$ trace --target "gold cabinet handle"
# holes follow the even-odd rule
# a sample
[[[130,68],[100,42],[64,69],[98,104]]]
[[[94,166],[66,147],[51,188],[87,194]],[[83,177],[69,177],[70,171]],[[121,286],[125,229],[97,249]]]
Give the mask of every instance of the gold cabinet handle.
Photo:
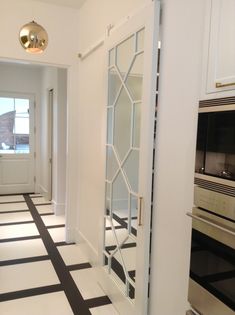
[[[143,225],[142,218],[143,202],[143,197],[138,197],[138,226],[142,226]]]
[[[235,86],[235,82],[222,84],[223,83],[217,82],[216,83],[216,88],[219,88],[231,86]]]

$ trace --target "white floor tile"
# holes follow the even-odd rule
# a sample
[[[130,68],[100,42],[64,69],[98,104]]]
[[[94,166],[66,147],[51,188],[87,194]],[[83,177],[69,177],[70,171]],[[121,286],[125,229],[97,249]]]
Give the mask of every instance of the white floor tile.
[[[132,219],[131,224],[134,229],[137,229],[137,222],[138,224],[137,219]]]
[[[126,209],[122,209],[116,210],[116,208],[113,212],[120,218],[124,218],[128,217],[128,210]],[[132,217],[134,217],[138,215],[138,211],[136,209],[132,209]]]
[[[5,315],[55,315],[53,314],[60,315],[73,315],[72,311],[65,295],[64,292],[55,292],[57,293],[44,294],[42,295],[25,298],[14,300],[9,301],[0,303],[0,314]]]
[[[33,221],[33,219],[29,211],[27,212],[19,212],[13,213],[15,212],[9,213],[0,213],[0,222],[1,224],[6,223],[22,222],[27,221]]]
[[[10,260],[23,258],[39,256],[47,255],[48,254],[41,239],[32,239],[34,240],[29,240],[13,242],[0,243],[0,261]]]
[[[0,293],[3,293],[17,291],[32,288],[40,287],[59,283],[59,280],[53,267],[50,261],[46,261],[37,262],[22,264],[6,266],[0,267],[0,278],[1,280]]]
[[[114,219],[111,221],[113,222],[113,226],[116,226],[114,227],[119,226],[121,225]],[[110,220],[106,219],[106,227],[111,227],[111,223]]]
[[[90,309],[91,314],[94,315],[119,315],[119,314],[115,309],[113,306],[114,305],[109,304],[111,305],[100,306],[100,307]]]
[[[13,225],[7,226],[0,226],[0,239],[15,238],[19,237],[23,237],[30,236],[39,235],[39,233],[35,224],[34,223],[30,223],[28,224]]]
[[[114,234],[112,230],[107,230],[105,233],[105,246],[109,246],[116,245],[116,240]],[[115,230],[118,240],[120,243],[128,236],[128,232],[127,230],[123,228],[124,229],[117,229]],[[132,243],[133,241],[133,240],[129,238],[125,243]]]
[[[9,211],[15,211],[24,210],[28,210],[28,207],[26,203],[24,202],[20,202],[22,203],[10,203],[0,204],[0,212]]]
[[[34,204],[36,205],[37,204],[49,203],[51,202],[43,197],[36,197],[31,199]]]
[[[49,215],[47,216],[43,216],[41,217],[45,225],[45,226],[49,226],[56,225],[65,224],[65,215]]]
[[[39,213],[39,214],[52,213],[53,213],[53,205],[37,205],[36,208]]]
[[[0,203],[5,202],[12,202],[25,201],[24,197],[21,195],[12,195],[8,196],[0,196]]]
[[[121,249],[122,256],[127,270],[130,271],[135,270],[136,268],[136,247],[130,247],[132,248],[127,248]],[[122,261],[120,255],[115,254],[117,255],[113,256],[118,260],[121,265],[122,265]],[[111,253],[113,252],[112,250]]]
[[[69,245],[65,246],[61,246],[57,247],[58,250],[64,261],[66,265],[70,265],[83,263],[87,263],[88,261],[88,260],[84,255],[79,246],[80,245]]]
[[[64,227],[62,228],[56,228],[48,229],[48,231],[50,234],[54,242],[64,242],[65,240],[65,229]]]
[[[83,298],[86,299],[93,298],[105,295],[103,291],[97,282],[96,279],[94,268],[88,268],[90,269],[85,269],[73,271],[71,271],[71,274]]]

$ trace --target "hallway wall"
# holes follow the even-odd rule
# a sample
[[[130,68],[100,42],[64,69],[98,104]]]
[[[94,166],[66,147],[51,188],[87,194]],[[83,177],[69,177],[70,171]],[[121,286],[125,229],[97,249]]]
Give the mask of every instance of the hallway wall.
[[[41,173],[40,191],[43,195],[48,196],[50,182],[49,177],[49,149],[48,128],[49,124],[48,117],[48,108],[49,104],[48,95],[49,90],[53,88],[53,116],[52,120],[53,136],[52,161],[53,174],[52,183],[52,201],[54,205],[55,214],[60,214],[65,212],[66,182],[66,158],[67,132],[67,71],[64,69],[53,67],[44,67],[42,73],[42,87],[41,92],[42,96],[41,109],[41,164],[40,175]]]
[[[75,231],[77,195],[76,189],[77,185],[77,178],[74,174],[77,168],[77,143],[73,136],[77,134],[77,114],[78,92],[77,88],[78,84],[78,67],[77,69],[78,60],[77,56],[78,50],[78,36],[73,35],[77,34],[78,22],[78,11],[64,6],[58,6],[36,1],[24,0],[5,0],[0,2],[0,34],[2,45],[0,45],[0,60],[12,60],[22,62],[43,64],[48,66],[52,65],[68,69],[68,88],[67,92],[68,98],[68,127],[66,156],[67,162],[67,180],[69,188],[67,196],[66,195],[68,212],[67,221],[68,225],[67,234],[67,240],[74,240],[74,231]],[[49,37],[49,43],[47,48],[43,54],[29,54],[21,47],[18,37],[19,31],[22,26],[33,20],[40,24],[47,30]]]

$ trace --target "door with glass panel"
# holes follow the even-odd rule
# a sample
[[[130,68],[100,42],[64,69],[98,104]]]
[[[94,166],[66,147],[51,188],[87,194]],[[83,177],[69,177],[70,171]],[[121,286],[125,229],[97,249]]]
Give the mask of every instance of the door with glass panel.
[[[147,308],[149,277],[150,236],[151,206],[152,174],[153,157],[156,86],[158,51],[159,5],[158,1],[153,1],[116,30],[111,33],[106,42],[108,63],[107,68],[108,79],[107,112],[106,170],[105,219],[104,245],[103,247],[104,267],[110,278],[125,298],[130,300],[135,315],[142,315],[147,314]]]
[[[7,94],[0,93],[0,98],[0,194],[6,194],[21,193],[34,192],[34,110],[33,97],[29,95]]]

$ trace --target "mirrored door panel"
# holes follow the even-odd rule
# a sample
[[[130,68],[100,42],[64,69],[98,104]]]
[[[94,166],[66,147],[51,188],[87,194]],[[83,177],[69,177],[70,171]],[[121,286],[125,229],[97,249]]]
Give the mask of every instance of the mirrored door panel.
[[[142,104],[143,72],[143,63],[144,49],[143,45],[145,29],[142,28],[118,44],[109,51],[108,82],[107,138],[106,151],[106,218],[105,241],[105,261],[108,266],[109,272],[113,274],[120,283],[129,298],[134,299],[135,295],[136,250],[137,223],[139,194],[139,171],[140,131]]]
[[[125,315],[140,315],[147,314],[148,302],[149,274],[150,236],[152,174],[155,110],[158,54],[158,38],[160,3],[156,1],[151,1],[117,28],[111,31],[105,42],[107,57],[107,98],[106,102],[107,114],[106,151],[106,170],[105,181],[106,185],[104,218],[105,226],[104,231],[103,254],[104,270],[109,276],[105,275],[104,283],[108,279],[107,294],[116,301],[119,300],[116,306],[122,315],[123,311],[121,304],[124,305]],[[112,283],[115,288],[110,289]]]

